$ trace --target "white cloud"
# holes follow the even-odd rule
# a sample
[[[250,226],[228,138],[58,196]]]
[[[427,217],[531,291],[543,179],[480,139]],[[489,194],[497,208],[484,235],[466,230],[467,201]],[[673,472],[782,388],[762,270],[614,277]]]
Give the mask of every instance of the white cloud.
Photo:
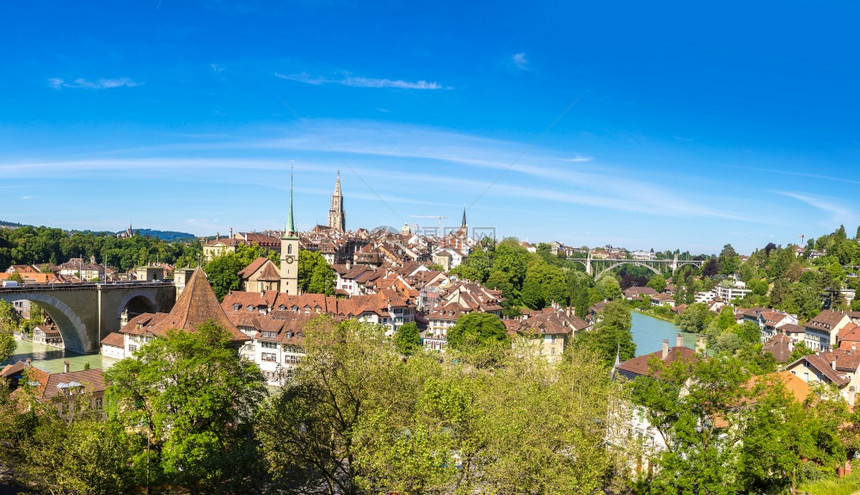
[[[52,78],[48,79],[49,85],[55,89],[69,88],[74,89],[109,89],[123,87],[135,87],[141,84],[127,77],[121,77],[123,78],[107,79],[103,78],[96,81],[92,81],[82,78],[77,78],[73,81],[66,81],[60,78]]]
[[[513,54],[510,59],[510,64],[514,67],[520,70],[528,70],[528,61],[524,52]]]
[[[20,200],[30,200],[35,198],[35,197],[30,195],[20,196]]]
[[[844,206],[844,201],[800,194],[792,192],[780,191],[775,191],[779,194],[793,198],[824,212],[828,213],[830,217],[819,224],[826,227],[831,227],[836,224],[849,225],[854,225],[857,221],[858,215],[852,210]]]
[[[576,163],[589,162],[593,161],[593,157],[589,157],[576,155],[572,158],[562,159],[559,160],[566,162]]]
[[[304,72],[299,74],[286,74],[275,73],[275,76],[283,79],[312,85],[337,84],[351,87],[370,88],[388,88],[407,89],[430,90],[449,89],[434,81],[427,81],[423,80],[415,81],[395,80],[383,78],[375,78],[355,77],[349,76],[338,78],[329,78],[325,76],[313,76]]]

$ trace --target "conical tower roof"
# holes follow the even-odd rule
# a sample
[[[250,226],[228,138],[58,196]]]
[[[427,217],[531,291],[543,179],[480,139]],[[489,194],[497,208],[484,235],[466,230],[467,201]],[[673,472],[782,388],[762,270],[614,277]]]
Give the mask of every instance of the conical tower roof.
[[[152,334],[162,336],[170,329],[174,328],[183,331],[195,331],[201,325],[210,320],[226,329],[230,333],[232,342],[243,342],[251,339],[235,327],[221,307],[202,269],[198,267],[177,300],[173,308],[168,315],[152,328]]]

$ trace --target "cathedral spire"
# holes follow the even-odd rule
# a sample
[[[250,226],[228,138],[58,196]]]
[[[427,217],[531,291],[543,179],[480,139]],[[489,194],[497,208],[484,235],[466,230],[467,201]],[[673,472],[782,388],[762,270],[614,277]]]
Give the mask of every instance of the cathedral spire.
[[[461,224],[460,228],[462,229],[466,229],[467,227],[466,213],[466,209],[464,206]]]
[[[331,197],[331,206],[329,210],[329,227],[338,231],[345,231],[345,215],[343,205],[343,200],[340,177],[340,172],[338,169],[335,190]]]

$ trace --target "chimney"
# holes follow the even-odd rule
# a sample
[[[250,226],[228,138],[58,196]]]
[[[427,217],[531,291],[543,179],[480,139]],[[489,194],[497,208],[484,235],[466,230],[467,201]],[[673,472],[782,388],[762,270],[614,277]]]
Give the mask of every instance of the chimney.
[[[231,226],[229,229],[229,238],[233,239],[233,230]]]
[[[684,336],[682,332],[678,332],[676,335],[676,347],[683,347],[684,345]]]
[[[832,362],[831,360],[831,366],[834,371],[836,370],[836,358],[834,355],[833,360]]]
[[[68,373],[70,370],[70,364],[69,360],[64,360],[64,373]]]
[[[707,340],[706,336],[702,335],[697,336],[696,347],[696,352],[701,354],[705,354],[707,349]]]
[[[662,359],[664,359],[668,356],[669,344],[669,339],[663,339],[662,352]]]
[[[220,240],[220,232],[216,232],[216,239],[214,240]]]

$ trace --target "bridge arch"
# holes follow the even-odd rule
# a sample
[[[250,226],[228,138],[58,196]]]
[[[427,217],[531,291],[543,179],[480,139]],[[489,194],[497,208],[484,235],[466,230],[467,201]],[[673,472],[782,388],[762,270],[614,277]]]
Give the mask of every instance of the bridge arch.
[[[663,275],[660,271],[644,262],[633,261],[629,260],[623,260],[619,262],[611,263],[606,267],[597,273],[594,278],[597,280],[603,275],[608,272],[620,266],[625,265],[630,265],[643,267],[648,269],[658,275]]]
[[[118,305],[115,316],[117,318],[121,318],[122,312],[128,308],[129,310],[129,318],[142,313],[155,313],[158,307],[158,303],[153,295],[145,291],[132,291],[124,296]]]
[[[42,309],[46,311],[56,325],[64,342],[65,348],[71,351],[82,354],[93,345],[86,330],[86,326],[79,315],[61,300],[48,293],[29,292],[20,294],[12,293],[0,294],[0,299],[9,302],[20,300],[26,300],[37,303]]]

